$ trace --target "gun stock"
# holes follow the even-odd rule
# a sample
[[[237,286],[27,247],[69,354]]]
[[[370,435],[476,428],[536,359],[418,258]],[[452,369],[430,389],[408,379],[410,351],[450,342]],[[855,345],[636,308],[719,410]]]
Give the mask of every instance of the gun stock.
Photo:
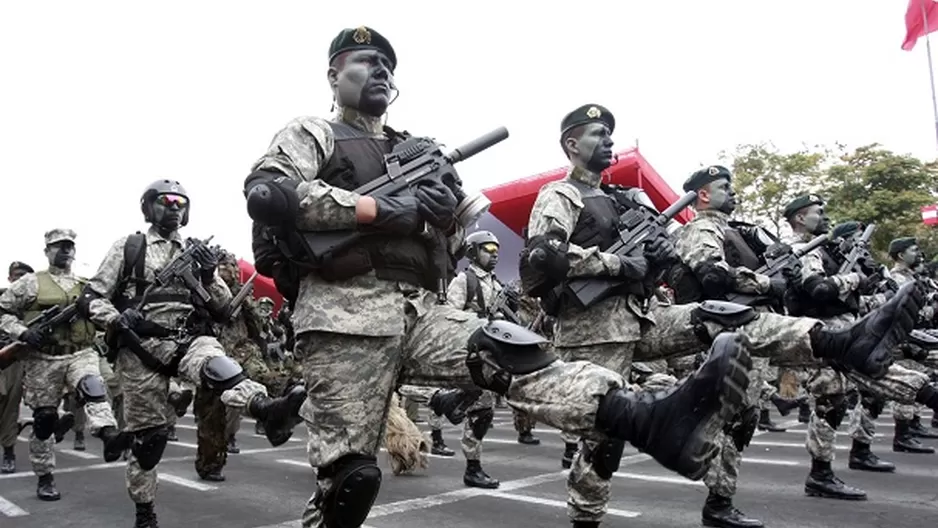
[[[784,270],[797,264],[802,257],[808,254],[829,241],[829,237],[825,236],[817,236],[809,242],[796,250],[792,250],[775,258],[771,258],[766,264],[755,270],[755,273],[767,276],[771,279],[776,278],[784,278]],[[726,296],[726,301],[748,305],[757,305],[767,298],[763,295],[734,292]]]
[[[620,239],[604,252],[623,257],[638,256],[643,253],[644,244],[661,236],[668,237],[667,226],[679,213],[696,200],[697,193],[691,190],[671,205],[663,212],[656,215],[647,208],[633,209],[626,212],[620,217]],[[605,298],[615,289],[624,284],[624,279],[609,277],[592,277],[590,278],[577,278],[569,280],[566,289],[581,307],[586,308]]]

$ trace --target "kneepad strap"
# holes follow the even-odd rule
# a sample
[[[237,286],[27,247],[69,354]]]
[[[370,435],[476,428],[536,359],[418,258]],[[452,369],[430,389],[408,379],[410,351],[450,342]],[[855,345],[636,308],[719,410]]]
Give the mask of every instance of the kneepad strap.
[[[346,455],[330,465],[319,469],[318,478],[331,478],[333,482],[330,490],[318,497],[323,515],[324,525],[328,528],[359,528],[366,520],[380,489],[381,473],[376,458],[362,455]]]

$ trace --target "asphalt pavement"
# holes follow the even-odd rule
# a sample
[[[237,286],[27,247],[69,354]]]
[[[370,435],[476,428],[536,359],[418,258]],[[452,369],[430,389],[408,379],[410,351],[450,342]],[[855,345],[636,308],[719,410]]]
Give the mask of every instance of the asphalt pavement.
[[[508,409],[497,409],[495,426],[484,440],[483,468],[502,483],[498,490],[467,489],[461,481],[466,462],[459,451],[460,428],[450,427],[443,432],[448,445],[457,451],[455,458],[430,457],[430,468],[408,476],[392,476],[384,455],[380,456],[384,477],[381,493],[365,526],[373,528],[457,528],[511,526],[521,528],[570,527],[566,515],[565,472],[559,467],[563,444],[558,431],[541,427],[535,430],[541,446],[518,445]],[[786,433],[759,433],[745,453],[735,506],[775,528],[821,528],[846,526],[854,528],[922,528],[938,524],[938,456],[892,453],[892,418],[887,412],[878,419],[879,433],[873,450],[899,467],[895,474],[872,474],[846,468],[850,440],[841,427],[834,470],[846,483],[867,490],[869,501],[851,502],[806,497],[802,489],[811,463],[804,447],[805,424],[776,416],[775,420],[790,427]],[[229,455],[225,483],[200,481],[194,470],[195,428],[190,414],[180,419],[177,429],[180,441],[170,443],[159,467],[160,483],[156,505],[161,527],[298,528],[300,514],[313,489],[314,475],[306,460],[304,427],[300,426],[291,442],[273,449],[264,438],[253,434],[253,422],[246,420],[238,437],[242,453]],[[133,526],[134,509],[124,486],[124,463],[103,463],[100,441],[88,437],[86,452],[73,451],[71,434],[57,448],[56,482],[63,499],[45,503],[35,497],[36,478],[30,470],[25,437],[17,445],[18,473],[0,476],[0,528],[108,528]],[[613,496],[603,528],[675,528],[700,526],[700,511],[708,490],[700,482],[687,481],[631,448],[627,449],[613,483]],[[923,441],[938,448],[938,440]],[[926,423],[932,418],[930,412],[923,415]]]

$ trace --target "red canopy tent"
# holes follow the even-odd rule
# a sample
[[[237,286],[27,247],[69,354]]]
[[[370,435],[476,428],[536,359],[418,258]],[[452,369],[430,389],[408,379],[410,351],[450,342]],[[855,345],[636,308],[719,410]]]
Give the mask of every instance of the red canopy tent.
[[[493,231],[498,238],[502,247],[502,257],[495,272],[501,280],[508,281],[517,276],[517,259],[511,259],[509,255],[517,255],[523,245],[522,230],[527,224],[530,213],[540,188],[548,182],[560,179],[566,175],[567,167],[556,169],[482,190],[492,203],[490,209],[469,232],[483,229]],[[618,153],[618,162],[607,171],[610,183],[643,188],[658,209],[663,210],[680,197],[652,167],[635,147]],[[275,314],[279,311],[283,301],[271,278],[259,275],[255,280],[254,297],[268,297],[275,301]],[[254,272],[254,266],[246,261],[240,260],[242,282],[247,280]],[[675,219],[684,224],[693,217],[693,213],[686,208]]]

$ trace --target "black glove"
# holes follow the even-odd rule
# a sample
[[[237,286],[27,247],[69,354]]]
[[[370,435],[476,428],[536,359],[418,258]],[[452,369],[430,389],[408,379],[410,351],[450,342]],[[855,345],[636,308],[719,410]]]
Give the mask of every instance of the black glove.
[[[875,274],[867,276],[861,276],[857,290],[861,295],[872,295],[877,289],[879,284],[884,278],[876,272]]]
[[[128,308],[122,312],[118,318],[114,321],[113,325],[118,329],[125,328],[129,330],[133,330],[140,326],[140,325],[145,319],[142,313],[137,310],[132,308]]]
[[[768,293],[772,296],[778,298],[782,298],[787,290],[788,282],[786,279],[778,278],[771,278]]]
[[[677,258],[674,245],[668,237],[658,237],[645,245],[643,250],[645,258],[651,263],[658,265],[667,264],[678,259]]]
[[[618,276],[632,280],[643,280],[648,272],[648,262],[644,256],[640,257],[620,257],[620,268]]]
[[[205,284],[211,283],[218,264],[218,257],[211,249],[203,245],[196,248],[197,249],[193,252],[193,256],[199,267],[201,281]]]
[[[44,341],[44,336],[37,330],[29,327],[18,336],[18,340],[29,345],[34,348],[40,348]]]
[[[372,223],[373,226],[384,231],[401,235],[407,235],[415,232],[422,228],[423,220],[420,213],[421,203],[415,196],[379,196],[373,197],[376,203],[377,214]]]
[[[447,229],[452,226],[455,216],[455,211],[457,204],[457,199],[450,189],[436,179],[418,184],[414,192],[421,204],[420,214],[429,224],[440,229]]]
[[[800,262],[797,262],[789,267],[783,268],[782,273],[787,283],[797,287],[803,283],[802,266]]]
[[[263,225],[281,225],[287,223],[292,224],[299,210],[299,198],[296,191],[298,182],[277,171],[255,171],[245,180],[244,193],[247,200],[247,207],[249,215],[253,220]]]

